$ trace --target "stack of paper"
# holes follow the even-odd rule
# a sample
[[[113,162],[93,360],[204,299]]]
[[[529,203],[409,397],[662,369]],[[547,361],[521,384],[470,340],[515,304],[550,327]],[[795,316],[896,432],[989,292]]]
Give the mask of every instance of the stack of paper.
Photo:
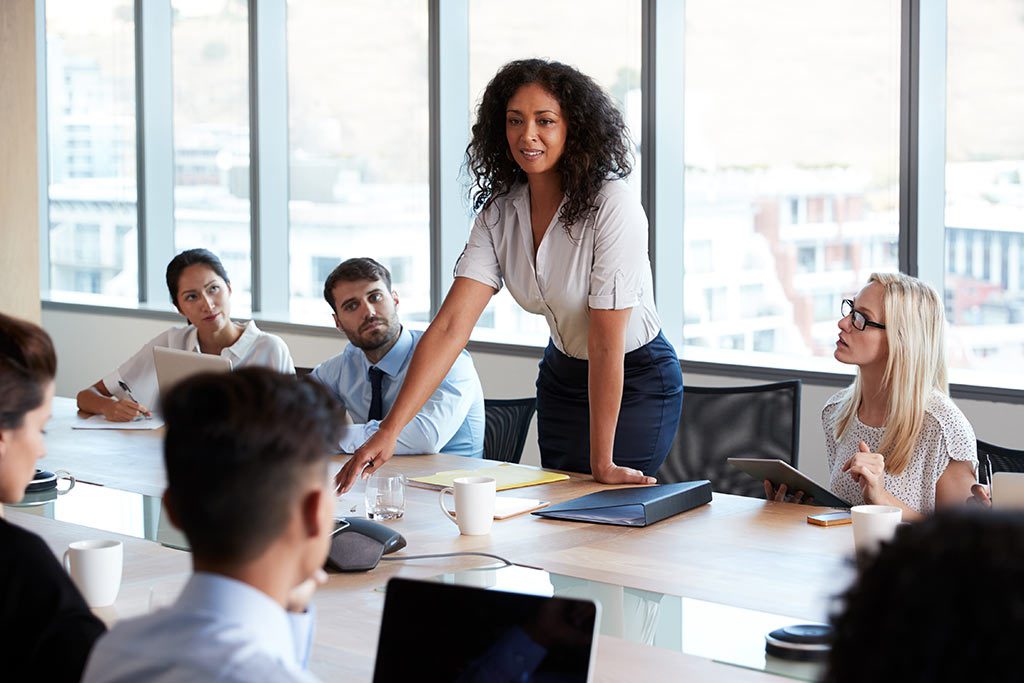
[[[411,485],[438,490],[453,485],[456,478],[467,477],[491,477],[495,479],[497,491],[550,483],[569,479],[568,475],[560,473],[548,471],[533,467],[508,463],[501,463],[491,467],[475,469],[464,469],[439,472],[432,476],[420,477],[413,477],[409,479]]]

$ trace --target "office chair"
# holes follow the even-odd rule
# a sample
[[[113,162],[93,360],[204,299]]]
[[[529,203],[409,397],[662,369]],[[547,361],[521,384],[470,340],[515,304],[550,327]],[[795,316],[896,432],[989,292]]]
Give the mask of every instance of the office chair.
[[[713,491],[755,497],[764,497],[763,484],[727,463],[728,457],[754,457],[783,460],[797,468],[798,461],[801,383],[798,379],[771,384],[739,387],[685,387],[680,424],[668,457],[656,474],[659,484],[704,479],[711,480]]]
[[[979,482],[985,484],[991,484],[988,474],[996,472],[1024,472],[1024,450],[1016,450],[991,444],[978,439],[977,444],[977,453],[979,461]],[[987,472],[986,462],[990,465],[991,469]]]
[[[311,367],[303,367],[295,366],[296,377],[302,377],[308,375],[312,372],[313,368]]]
[[[485,423],[484,458],[492,460],[514,463],[520,462],[530,424],[536,409],[536,397],[520,399],[485,399]]]

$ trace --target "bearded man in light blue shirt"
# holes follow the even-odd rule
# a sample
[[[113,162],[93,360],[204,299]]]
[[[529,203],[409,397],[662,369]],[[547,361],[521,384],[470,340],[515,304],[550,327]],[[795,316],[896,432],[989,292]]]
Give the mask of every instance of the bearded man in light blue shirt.
[[[397,311],[399,297],[391,288],[391,276],[387,268],[370,258],[351,258],[338,265],[325,281],[324,296],[331,309],[335,325],[351,342],[342,352],[313,369],[312,377],[323,384],[342,403],[354,424],[348,427],[339,444],[343,452],[352,453],[375,433],[396,399],[422,332],[405,329],[400,323]],[[482,458],[485,422],[483,392],[470,355],[463,349],[442,382],[417,415],[401,432],[395,450],[397,454],[444,453]]]
[[[143,617],[121,621],[96,644],[82,679],[89,683],[124,683],[143,681],[160,683],[251,682],[309,683],[316,680],[305,668],[311,650],[314,615],[308,604],[317,585],[327,581],[322,566],[326,558],[333,529],[334,494],[328,478],[328,458],[338,440],[343,412],[321,385],[260,367],[245,367],[234,372],[198,375],[180,382],[162,400],[166,430],[164,446],[168,485],[163,502],[172,522],[183,531],[191,546],[194,572],[175,604]]]

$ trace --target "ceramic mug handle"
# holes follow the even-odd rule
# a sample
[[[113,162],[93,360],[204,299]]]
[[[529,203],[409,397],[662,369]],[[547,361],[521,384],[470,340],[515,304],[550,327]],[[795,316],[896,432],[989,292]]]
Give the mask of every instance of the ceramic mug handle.
[[[446,507],[444,503],[444,498],[445,494],[451,494],[454,496],[454,487],[444,487],[439,493],[439,506],[448,519],[453,523],[458,524],[456,518]]]

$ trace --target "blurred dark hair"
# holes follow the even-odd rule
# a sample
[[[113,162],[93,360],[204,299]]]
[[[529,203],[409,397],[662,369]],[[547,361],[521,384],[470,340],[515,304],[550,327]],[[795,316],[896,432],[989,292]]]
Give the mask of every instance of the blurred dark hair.
[[[35,324],[0,313],[0,429],[17,429],[22,425],[25,414],[40,407],[43,402],[47,386],[55,377],[57,364],[55,351],[50,337],[44,330]]]
[[[169,263],[166,270],[166,281],[173,306],[178,307],[177,299],[179,288],[179,280],[183,271],[191,265],[205,265],[209,267],[230,286],[230,280],[226,271],[219,258],[209,250],[198,248],[184,251],[175,256]]]
[[[344,413],[321,384],[259,367],[246,367],[230,373],[207,373],[190,377],[171,389],[162,400],[166,430],[164,450],[168,484],[167,495],[196,557],[215,562],[247,562],[260,554],[285,529],[301,487],[315,470],[325,477],[328,454],[336,452]]]
[[[472,179],[471,194],[473,209],[477,211],[488,208],[495,199],[505,195],[517,184],[526,180],[526,175],[510,155],[506,132],[506,112],[509,101],[520,87],[535,82],[559,101],[567,133],[565,148],[558,165],[566,199],[559,216],[566,230],[594,210],[596,195],[608,179],[627,177],[632,169],[630,138],[621,114],[611,99],[596,82],[573,67],[557,62],[537,59],[511,61],[502,67],[487,86],[478,107],[471,140],[466,150],[466,164]]]
[[[1024,513],[995,512],[990,510],[961,510],[938,513],[923,522],[901,526],[893,542],[884,546],[843,597],[843,611],[831,618],[836,632],[825,680],[829,683],[880,681],[1016,681],[1021,679],[1018,629],[1024,609]]]
[[[333,294],[333,289],[339,281],[351,282],[360,281],[382,281],[390,293],[392,286],[391,274],[387,268],[372,258],[360,257],[345,260],[334,269],[327,278],[324,285],[324,298],[331,308],[332,312],[336,311],[336,304]]]

